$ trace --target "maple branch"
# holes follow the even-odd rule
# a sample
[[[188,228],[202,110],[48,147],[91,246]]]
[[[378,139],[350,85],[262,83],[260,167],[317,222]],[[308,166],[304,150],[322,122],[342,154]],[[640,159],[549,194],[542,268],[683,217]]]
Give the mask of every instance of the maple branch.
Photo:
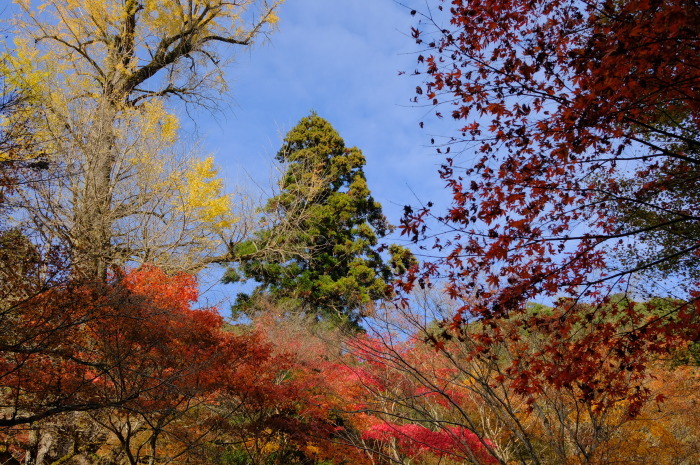
[[[530,245],[542,241],[561,241],[576,240],[599,239],[606,241],[612,239],[622,238],[636,235],[642,233],[651,231],[678,223],[685,222],[689,220],[700,221],[700,217],[690,216],[686,216],[662,223],[658,223],[647,227],[625,232],[604,234],[586,234],[579,236],[547,237],[543,237],[536,239],[531,243],[526,245]],[[524,235],[522,239],[527,238]]]
[[[630,139],[640,143],[656,150],[671,158],[682,160],[692,164],[700,164],[700,159],[696,159],[692,157],[687,156],[677,152],[674,152],[663,147],[657,145],[649,141],[633,136],[628,136]]]
[[[62,413],[73,412],[87,412],[107,408],[120,407],[129,402],[138,398],[138,394],[134,394],[118,401],[100,403],[92,402],[88,403],[70,404],[63,405],[47,409],[42,412],[33,414],[28,414],[24,416],[16,416],[16,411],[10,417],[4,416],[0,418],[0,427],[9,427],[33,423]]]
[[[628,269],[605,277],[595,281],[589,281],[588,284],[593,285],[600,284],[604,282],[640,271],[654,267],[654,266],[681,256],[686,255],[696,250],[700,249],[700,243],[684,248],[677,252],[650,262],[644,263],[634,268]]]

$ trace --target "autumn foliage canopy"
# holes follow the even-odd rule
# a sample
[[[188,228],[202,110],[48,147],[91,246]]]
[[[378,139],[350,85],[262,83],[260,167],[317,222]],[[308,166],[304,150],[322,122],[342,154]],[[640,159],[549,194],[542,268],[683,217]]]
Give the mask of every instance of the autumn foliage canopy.
[[[94,283],[58,285],[4,309],[2,316],[3,330],[0,376],[3,388],[2,400],[5,416],[0,422],[5,426],[31,422],[63,412],[88,411],[111,406],[128,406],[133,409],[157,408],[172,395],[193,396],[223,388],[230,371],[248,356],[246,342],[222,331],[223,319],[213,310],[194,310],[189,307],[198,297],[196,281],[189,275],[168,276],[156,268],[146,267],[111,279],[108,283]]]
[[[646,391],[639,386],[648,357],[698,340],[697,296],[698,222],[697,179],[700,155],[698,91],[700,84],[698,41],[700,9],[694,2],[634,0],[622,2],[503,1],[471,2],[438,2],[434,11],[423,12],[413,36],[425,51],[418,57],[428,80],[416,92],[436,106],[437,117],[451,117],[461,125],[456,135],[437,142],[439,153],[447,154],[440,173],[452,195],[451,205],[443,212],[407,209],[402,232],[417,240],[427,232],[438,235],[434,245],[440,257],[407,277],[403,287],[409,290],[420,280],[447,278],[449,293],[464,304],[451,322],[446,322],[450,335],[465,337],[474,318],[484,323],[477,332],[485,354],[493,342],[522,339],[524,329],[549,335],[550,342],[538,351],[522,347],[510,374],[520,378],[523,392],[538,391],[544,382],[582,388],[584,399],[609,390],[640,400]],[[632,291],[639,296],[672,296],[662,305],[614,301],[613,295]],[[546,315],[526,311],[529,300],[554,304],[554,310]]]
[[[360,149],[347,148],[328,122],[313,113],[289,133],[277,158],[287,164],[276,194],[264,206],[233,208],[240,198],[226,194],[212,157],[176,158],[181,141],[171,97],[207,107],[224,87],[225,46],[246,47],[275,28],[280,1],[246,0],[91,1],[19,0],[15,47],[6,46],[0,68],[0,256],[0,462],[4,465],[136,465],[547,464],[596,465],[648,463],[690,465],[700,461],[700,421],[697,417],[700,341],[700,4],[690,0],[484,0],[429,0],[422,11],[407,9],[417,19],[412,35],[419,48],[415,102],[434,108],[436,118],[455,123],[452,133],[433,137],[449,199],[406,210],[400,229],[423,253],[419,264],[407,249],[377,243],[391,228],[371,195]],[[213,263],[230,265],[228,280],[256,279],[255,298],[238,301],[245,317],[226,321],[215,306],[201,304],[196,273]]]

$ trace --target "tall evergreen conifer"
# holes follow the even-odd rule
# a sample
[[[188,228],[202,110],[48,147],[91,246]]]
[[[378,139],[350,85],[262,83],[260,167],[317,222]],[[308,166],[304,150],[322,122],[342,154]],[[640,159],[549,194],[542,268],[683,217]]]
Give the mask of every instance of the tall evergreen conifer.
[[[226,281],[255,279],[259,284],[252,295],[268,294],[279,303],[288,302],[318,318],[356,327],[363,312],[372,302],[389,296],[392,270],[377,250],[378,240],[386,235],[391,228],[383,214],[381,205],[372,198],[364,173],[365,158],[357,147],[348,148],[338,133],[328,121],[314,113],[302,119],[286,136],[276,159],[287,167],[280,181],[280,193],[268,201],[264,211],[268,216],[285,218],[284,224],[294,223],[298,227],[285,229],[274,225],[258,233],[255,238],[239,247],[241,259],[239,270],[228,272]],[[277,257],[256,257],[255,251],[272,242],[285,243],[289,247]],[[237,306],[240,310],[251,302],[251,296],[240,294]],[[410,254],[396,245],[389,249],[405,260]]]

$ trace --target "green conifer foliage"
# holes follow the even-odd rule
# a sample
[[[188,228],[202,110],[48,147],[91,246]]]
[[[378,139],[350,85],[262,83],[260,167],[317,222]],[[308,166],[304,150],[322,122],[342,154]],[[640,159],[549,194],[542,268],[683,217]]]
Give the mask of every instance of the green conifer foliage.
[[[268,293],[277,302],[290,302],[298,308],[321,319],[355,327],[366,308],[374,301],[391,295],[390,284],[395,257],[388,266],[377,250],[378,241],[392,229],[383,215],[381,205],[372,198],[364,173],[365,158],[359,149],[346,147],[344,141],[328,121],[314,113],[302,119],[286,136],[276,159],[287,167],[280,181],[280,194],[268,200],[265,210],[266,215],[285,218],[284,226],[271,226],[258,233],[254,239],[239,248],[241,260],[237,272],[231,271],[225,281],[255,279],[259,284],[252,296]],[[286,244],[286,250],[274,256],[257,256],[256,250],[270,250],[270,243]],[[410,254],[398,246],[390,246],[391,251],[406,259]],[[251,296],[239,295],[238,309],[251,302]]]

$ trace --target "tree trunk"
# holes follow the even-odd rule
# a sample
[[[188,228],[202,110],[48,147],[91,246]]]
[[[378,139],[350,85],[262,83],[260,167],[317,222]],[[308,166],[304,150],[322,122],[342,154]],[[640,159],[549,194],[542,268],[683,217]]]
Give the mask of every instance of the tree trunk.
[[[117,114],[116,105],[105,99],[98,105],[84,154],[84,183],[80,198],[76,199],[75,228],[73,232],[74,248],[74,272],[78,278],[93,280],[105,280],[112,256],[111,236],[114,219],[112,213],[112,173],[116,157],[114,151],[114,124]]]

